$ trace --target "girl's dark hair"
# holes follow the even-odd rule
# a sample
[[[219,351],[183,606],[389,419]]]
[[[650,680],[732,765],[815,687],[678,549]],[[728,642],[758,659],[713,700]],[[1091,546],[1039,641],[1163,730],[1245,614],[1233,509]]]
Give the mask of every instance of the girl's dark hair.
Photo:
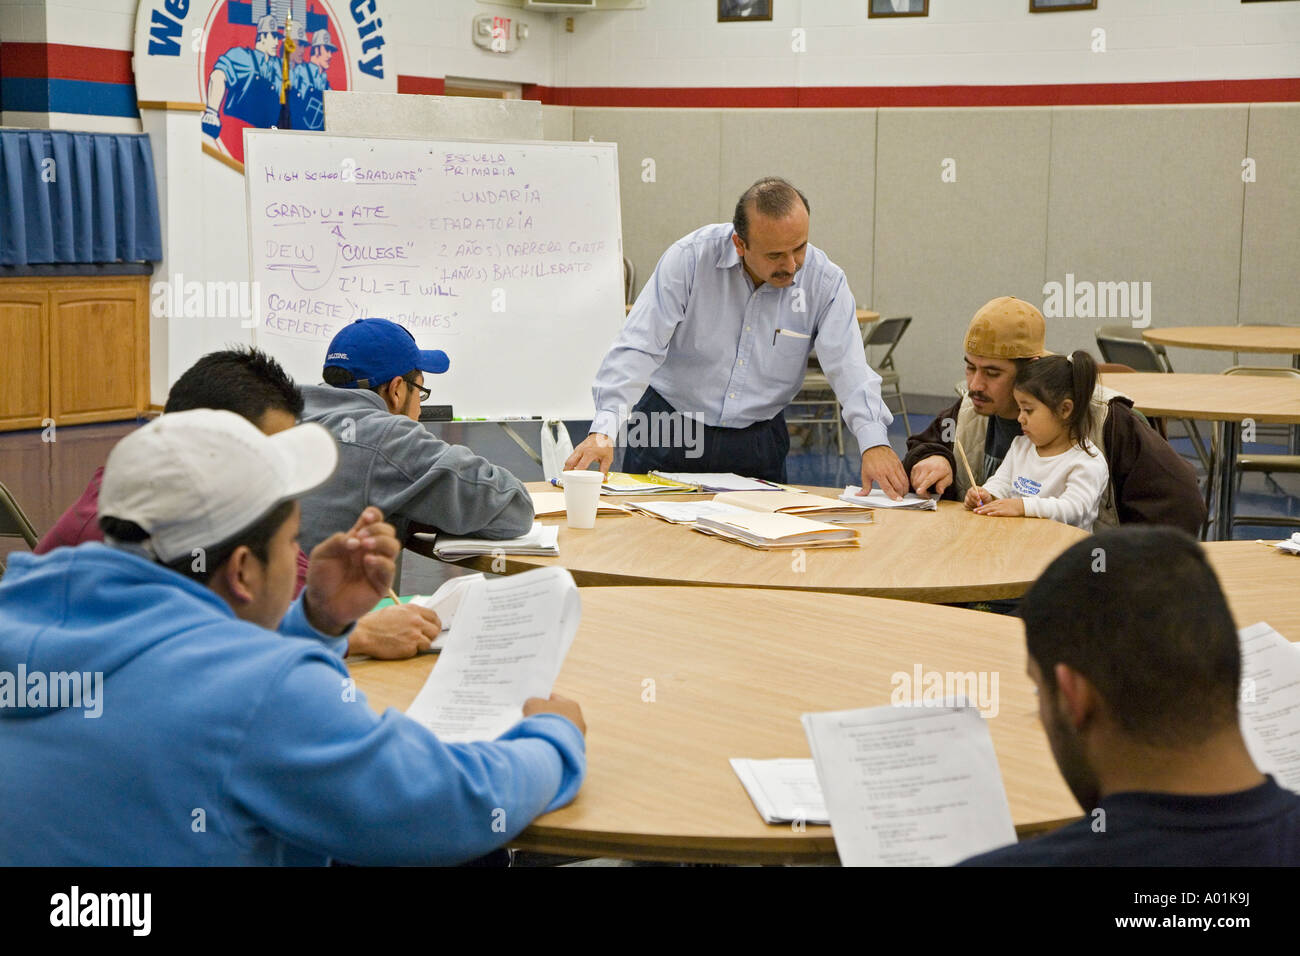
[[[215,571],[227,562],[237,547],[245,544],[263,565],[268,561],[270,541],[292,514],[294,500],[290,499],[276,506],[258,521],[226,542],[204,549],[203,560],[198,562],[198,555],[185,555],[165,565],[171,569],[203,585],[207,585]],[[108,516],[100,516],[99,525],[106,536],[121,542],[137,544],[148,540],[149,534],[136,523]]]
[[[1045,356],[1029,363],[1018,371],[1014,389],[1025,393],[1045,404],[1055,412],[1067,398],[1073,401],[1073,409],[1066,422],[1067,431],[1071,440],[1082,448],[1093,426],[1091,399],[1097,383],[1097,364],[1088,352],[1079,349],[1068,358],[1060,355]]]

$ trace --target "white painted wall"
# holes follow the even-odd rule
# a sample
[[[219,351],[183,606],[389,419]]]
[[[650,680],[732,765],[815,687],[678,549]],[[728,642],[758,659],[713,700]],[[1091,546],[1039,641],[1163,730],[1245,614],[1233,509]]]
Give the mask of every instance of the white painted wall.
[[[647,0],[646,9],[579,13],[572,34],[564,32],[562,15],[525,11],[515,5],[474,0],[379,0],[393,37],[397,73],[422,77],[463,76],[553,86],[780,86],[1009,84],[1209,80],[1295,76],[1300,69],[1300,3],[1242,3],[1237,0],[1099,0],[1100,10],[1029,15],[1027,0],[931,0],[928,18],[867,19],[868,0],[776,0],[771,23],[716,23],[712,0]],[[137,0],[5,0],[0,6],[0,37],[12,42],[47,42],[130,50]],[[517,52],[502,56],[472,46],[469,26],[474,15],[495,13],[527,22],[532,35]],[[791,29],[806,30],[807,53],[791,52]],[[1106,30],[1107,53],[1091,53],[1092,29]]]
[[[716,23],[716,5],[708,0],[649,0],[645,10],[585,13],[575,18],[575,33],[556,32],[556,84],[561,87],[840,86],[1035,84],[1211,80],[1295,76],[1300,69],[1300,3],[1241,3],[1237,0],[1100,0],[1097,11],[1029,14],[1027,0],[931,0],[927,18],[867,19],[868,0],[776,0],[771,23]],[[1092,29],[1105,29],[1107,53],[1092,53]],[[791,52],[793,28],[805,29],[807,53]]]
[[[377,0],[386,18],[392,9],[393,23],[401,23],[395,32],[386,21],[385,29],[392,32],[394,45],[400,43],[396,51],[398,72],[403,75],[441,78],[448,75],[491,80],[552,85],[554,38],[563,25],[556,15],[527,11],[508,4],[482,3],[477,0]],[[473,45],[471,38],[471,22],[478,14],[503,16],[528,24],[530,35],[517,50],[508,54],[496,54]],[[343,6],[347,0],[337,0]]]
[[[135,0],[45,0],[46,20],[46,42],[53,43],[130,51],[133,47],[136,6]]]

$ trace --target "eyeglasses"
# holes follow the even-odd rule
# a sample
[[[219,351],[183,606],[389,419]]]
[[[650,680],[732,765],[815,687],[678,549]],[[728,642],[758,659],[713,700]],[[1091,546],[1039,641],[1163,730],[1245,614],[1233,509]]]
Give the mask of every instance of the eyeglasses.
[[[431,396],[431,390],[423,386],[408,378],[404,378],[408,385],[418,391],[420,395],[422,404],[427,401]]]

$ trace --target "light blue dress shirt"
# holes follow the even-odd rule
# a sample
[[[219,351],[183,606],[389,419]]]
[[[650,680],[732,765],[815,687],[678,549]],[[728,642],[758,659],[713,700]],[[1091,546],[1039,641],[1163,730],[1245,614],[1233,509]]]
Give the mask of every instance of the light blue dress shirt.
[[[791,286],[779,288],[766,283],[755,288],[732,241],[733,225],[722,223],[702,227],[669,247],[641,292],[620,333],[598,370],[593,390],[596,413],[590,430],[613,436],[649,384],[680,412],[696,414],[705,425],[740,428],[775,417],[800,391],[811,348],[816,348],[818,360],[841,403],[844,419],[862,450],[888,444],[887,429],[893,418],[880,396],[880,377],[867,365],[853,298],[843,271],[809,243],[804,264]]]

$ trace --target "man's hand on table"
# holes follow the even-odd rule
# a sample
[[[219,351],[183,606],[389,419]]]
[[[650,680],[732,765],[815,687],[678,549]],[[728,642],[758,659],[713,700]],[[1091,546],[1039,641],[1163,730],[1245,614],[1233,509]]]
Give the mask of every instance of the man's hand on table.
[[[363,654],[376,659],[392,660],[409,658],[424,650],[428,650],[441,631],[441,621],[434,611],[412,604],[401,604],[372,611],[359,619],[349,639],[348,654]]]
[[[933,497],[941,497],[953,481],[952,465],[943,455],[933,455],[922,459],[914,465],[911,474],[911,484],[919,497],[931,498],[930,486],[933,486]]]
[[[536,697],[527,699],[523,706],[523,715],[527,717],[542,713],[552,713],[565,717],[574,723],[585,737],[587,729],[580,707],[577,702],[553,693],[548,700]]]
[[[610,437],[601,433],[592,433],[575,448],[573,453],[564,463],[564,470],[586,470],[591,463],[597,462],[602,473],[608,474],[612,466],[614,455],[614,446]]]
[[[880,445],[869,449],[862,454],[861,469],[861,486],[863,495],[870,491],[873,482],[878,483],[882,491],[892,499],[899,500],[907,493],[909,488],[908,479],[901,462],[890,446]]]

